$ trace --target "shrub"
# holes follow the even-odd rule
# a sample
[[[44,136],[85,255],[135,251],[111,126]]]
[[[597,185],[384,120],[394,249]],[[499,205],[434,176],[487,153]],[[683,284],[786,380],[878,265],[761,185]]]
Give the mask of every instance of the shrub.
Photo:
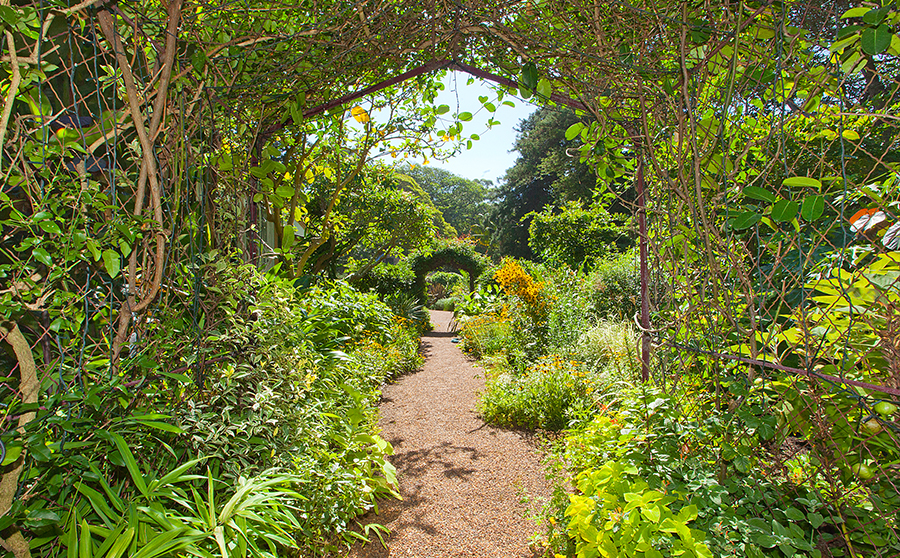
[[[412,295],[407,293],[396,293],[385,298],[385,302],[390,308],[394,315],[401,318],[421,332],[426,331],[431,328],[430,317],[421,300],[417,299]]]
[[[546,288],[548,296],[553,302],[550,306],[550,310],[547,321],[547,342],[546,351],[551,352],[568,352],[574,346],[582,332],[589,328],[595,320],[588,310],[590,303],[589,291],[586,287],[583,274],[573,272],[567,268],[562,267],[549,273]]]
[[[486,421],[503,426],[518,427],[533,429],[559,430],[569,427],[572,423],[584,418],[594,402],[591,394],[596,391],[599,378],[589,374],[578,362],[565,359],[557,354],[542,358],[520,375],[502,373],[487,382],[486,390],[481,397],[479,410]]]
[[[584,361],[601,366],[621,380],[630,381],[636,379],[640,366],[638,347],[640,336],[630,322],[603,320],[580,335],[574,347],[576,354]]]
[[[403,293],[413,296],[415,295],[415,274],[405,261],[397,264],[380,263],[367,272],[361,275],[351,275],[349,281],[357,289],[364,292],[369,292],[373,291],[384,297],[398,293]]]
[[[120,375],[97,374],[107,363],[86,360],[79,399],[64,391],[45,397],[37,418],[23,432],[3,433],[4,449],[15,448],[23,439],[28,448],[27,477],[48,479],[33,486],[32,498],[17,500],[3,519],[28,526],[35,556],[75,555],[79,547],[97,556],[114,554],[131,541],[142,545],[157,536],[165,538],[169,553],[208,555],[219,552],[222,533],[229,553],[239,555],[241,546],[265,543],[255,555],[321,555],[334,550],[359,515],[374,507],[376,498],[397,494],[394,469],[386,458],[393,448],[374,433],[380,387],[389,377],[419,366],[418,332],[371,294],[360,293],[344,283],[324,284],[298,291],[289,280],[263,276],[255,268],[216,260],[203,266],[206,303],[212,306],[205,336],[198,340],[210,360],[179,362],[182,354],[199,354],[182,348],[184,315],[158,312],[145,355],[133,355],[134,363],[148,363],[150,355],[176,348],[163,366],[150,362],[156,373],[127,383]],[[233,500],[234,523],[222,511]]]
[[[454,311],[455,307],[455,301],[451,298],[443,298],[436,301],[433,305],[436,310],[445,311]]]
[[[463,349],[478,358],[506,351],[510,347],[516,346],[513,335],[513,325],[507,315],[502,312],[497,314],[493,313],[482,314],[471,317],[460,317],[461,330],[459,334],[463,342]]]
[[[609,253],[621,249],[626,249],[634,243],[627,236],[627,228],[616,221],[601,204],[595,204],[590,210],[585,210],[575,202],[569,202],[556,214],[553,208],[548,208],[539,213],[533,212],[528,215],[534,218],[530,222],[528,244],[545,262],[555,265],[565,265],[574,270],[591,265]]]
[[[630,320],[640,309],[640,277],[639,266],[636,255],[632,252],[602,260],[593,270],[588,279],[591,285],[592,299],[591,311],[597,318],[614,318],[622,320]]]

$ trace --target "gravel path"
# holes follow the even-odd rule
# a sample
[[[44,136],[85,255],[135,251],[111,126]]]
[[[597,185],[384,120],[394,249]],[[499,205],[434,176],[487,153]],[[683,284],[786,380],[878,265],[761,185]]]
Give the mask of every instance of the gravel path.
[[[426,360],[423,368],[384,388],[380,416],[381,435],[395,446],[395,454],[391,459],[398,471],[402,501],[393,500],[380,502],[380,514],[366,516],[365,521],[386,525],[391,531],[385,549],[373,535],[373,543],[355,546],[350,553],[351,558],[402,557],[431,558],[473,557],[484,558],[520,558],[541,556],[529,549],[527,541],[537,526],[524,518],[526,505],[521,502],[523,491],[530,496],[532,509],[548,495],[548,489],[536,450],[522,433],[490,427],[481,421],[475,410],[477,392],[484,388],[484,371],[471,363],[451,340],[455,336],[447,330],[453,313],[432,311],[432,321],[437,327],[422,340]]]

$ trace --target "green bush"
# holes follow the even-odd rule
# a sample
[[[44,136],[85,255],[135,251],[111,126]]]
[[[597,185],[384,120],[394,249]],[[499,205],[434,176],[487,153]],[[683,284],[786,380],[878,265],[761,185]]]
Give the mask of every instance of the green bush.
[[[594,405],[593,393],[598,391],[600,377],[587,372],[578,362],[567,360],[555,354],[543,358],[520,374],[510,373],[500,373],[488,381],[479,403],[479,411],[487,422],[504,426],[551,430],[561,430],[586,417]]]
[[[592,302],[590,310],[597,318],[614,318],[622,320],[629,320],[640,310],[640,271],[636,254],[630,253],[610,257],[601,261],[588,276],[588,281],[590,285]]]
[[[379,263],[366,273],[359,275],[351,275],[349,282],[360,291],[367,292],[373,291],[384,297],[399,293],[415,295],[415,275],[406,261],[397,264]]]
[[[585,286],[584,276],[563,267],[547,273],[546,286],[548,294],[552,301],[547,321],[546,351],[556,353],[569,352],[583,332],[589,328],[595,320],[588,310],[591,301],[588,290]]]
[[[894,555],[899,547],[888,520],[871,516],[871,502],[846,494],[840,506],[831,505],[830,483],[815,487],[795,482],[795,477],[773,463],[753,460],[753,456],[765,455],[764,444],[775,428],[775,418],[751,407],[738,415],[715,407],[715,396],[698,399],[685,391],[671,396],[653,388],[641,387],[617,390],[616,398],[589,421],[569,431],[557,450],[562,470],[568,471],[579,489],[567,505],[558,503],[551,512],[555,526],[548,534],[553,547],[567,555],[591,548],[590,531],[616,516],[620,528],[604,534],[613,546],[633,549],[622,555],[639,555],[633,529],[658,516],[655,511],[649,516],[643,508],[627,514],[635,502],[666,502],[649,533],[670,538],[653,545],[663,557],[678,556],[677,544],[702,543],[708,551],[696,547],[696,556],[764,558],[797,556],[822,558],[822,548],[829,547],[830,556],[853,556],[846,547],[827,544],[849,533],[857,556]],[[668,513],[689,521],[689,529],[662,529]],[[805,452],[795,457],[805,477],[814,466]],[[757,431],[758,437],[736,436],[750,429]],[[596,513],[588,515],[589,501],[595,502]],[[694,398],[690,407],[678,403]],[[611,477],[597,472],[615,470]],[[865,524],[865,533],[855,531]]]
[[[443,298],[436,301],[433,305],[434,309],[442,311],[454,311],[455,307],[455,303],[454,299],[450,298]]]
[[[606,369],[608,373],[623,381],[632,381],[637,378],[640,367],[639,347],[640,335],[628,321],[620,321],[602,320],[579,336],[574,346],[574,350],[580,359],[586,362],[601,366]]]
[[[470,317],[459,317],[460,330],[459,335],[462,340],[463,349],[477,358],[503,352],[509,352],[510,348],[516,345],[512,322],[506,317],[499,314],[488,313]]]
[[[533,212],[529,214],[532,218],[529,228],[528,245],[547,263],[553,265],[565,265],[574,270],[590,266],[610,253],[626,249],[634,244],[627,234],[627,227],[614,219],[600,203],[587,210],[583,208],[576,202],[569,202],[557,212],[554,208],[548,208],[539,213]]]

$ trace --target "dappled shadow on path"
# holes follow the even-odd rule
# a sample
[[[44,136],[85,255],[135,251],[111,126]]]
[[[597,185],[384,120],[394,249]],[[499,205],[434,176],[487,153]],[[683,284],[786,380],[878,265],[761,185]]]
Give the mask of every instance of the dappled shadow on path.
[[[443,469],[442,474],[449,478],[457,478],[464,481],[477,469],[464,466],[468,461],[469,465],[480,458],[480,453],[473,447],[454,446],[447,441],[433,446],[404,452],[396,452],[391,460],[405,480],[414,482],[428,472]],[[391,443],[396,447],[402,446],[403,438],[391,438]]]
[[[451,338],[459,336],[456,332],[443,332],[432,331],[424,334],[423,338]]]
[[[356,543],[350,553],[351,558],[529,558],[542,555],[536,548],[528,548],[527,537],[534,528],[524,517],[527,508],[538,510],[521,500],[521,491],[541,499],[549,495],[540,464],[523,434],[487,426],[476,413],[476,393],[484,387],[484,373],[450,340],[458,336],[451,330],[452,312],[431,312],[435,330],[422,336],[419,351],[427,359],[422,368],[384,387],[379,423],[382,437],[394,446],[394,454],[388,458],[396,468],[403,500],[379,500],[379,510],[358,519],[360,525],[379,524],[392,530],[385,538],[390,548],[383,548],[372,528],[368,531],[369,544]]]

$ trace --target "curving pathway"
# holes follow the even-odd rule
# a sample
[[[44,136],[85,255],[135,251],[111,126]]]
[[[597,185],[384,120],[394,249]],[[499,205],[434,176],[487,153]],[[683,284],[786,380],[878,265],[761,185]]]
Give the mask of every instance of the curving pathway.
[[[408,557],[425,558],[521,558],[541,556],[528,548],[528,538],[536,529],[536,524],[525,519],[526,505],[522,503],[522,493],[527,493],[532,501],[532,511],[549,493],[537,452],[522,433],[492,427],[481,421],[475,410],[477,392],[484,388],[484,371],[472,364],[452,341],[454,335],[449,329],[452,312],[431,311],[435,329],[421,340],[426,360],[422,369],[384,387],[380,416],[381,435],[394,446],[395,454],[391,460],[397,468],[403,500],[380,501],[380,514],[365,517],[364,522],[380,523],[390,528],[391,534],[385,538],[388,548],[384,548],[373,534],[371,544],[354,546],[349,556],[355,558]]]

